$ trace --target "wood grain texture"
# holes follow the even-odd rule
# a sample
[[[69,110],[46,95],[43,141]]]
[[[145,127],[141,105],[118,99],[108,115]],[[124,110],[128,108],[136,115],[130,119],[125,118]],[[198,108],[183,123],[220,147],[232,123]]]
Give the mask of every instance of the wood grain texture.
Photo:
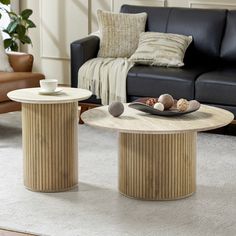
[[[39,92],[41,88],[32,88],[20,89],[9,92],[7,95],[11,100],[23,103],[42,104],[50,104],[65,103],[79,101],[84,100],[90,97],[93,94],[89,91],[84,89],[74,88],[64,87],[60,87],[62,88],[62,92],[52,95],[43,95],[39,93]]]
[[[133,109],[128,107],[128,104],[124,104],[125,108],[124,113],[120,117],[116,118],[111,116],[108,112],[108,107],[106,106],[99,107],[85,112],[81,115],[82,120],[87,124],[94,126],[99,127],[115,130],[126,133],[131,132],[129,133],[164,134],[172,133],[189,132],[202,131],[214,129],[222,127],[232,122],[234,115],[230,112],[223,109],[218,108],[210,106],[202,105],[198,111],[192,113],[177,117],[170,117],[156,116]]]
[[[24,183],[27,188],[34,191],[51,192],[65,191],[74,187],[78,184],[78,131],[77,127],[78,121],[78,105],[76,101],[71,103],[55,104],[22,104],[22,124],[23,140],[24,170]]]
[[[177,117],[167,117],[151,115],[128,107],[128,104],[124,104],[125,110],[123,114],[117,118],[111,116],[108,112],[108,106],[104,106],[85,111],[81,116],[85,124],[108,129],[120,131],[119,160],[119,189],[121,193],[129,197],[148,200],[170,200],[182,198],[189,196],[195,192],[196,188],[196,135],[198,131],[210,130],[222,127],[232,122],[234,116],[231,112],[218,108],[204,105],[196,112]]]
[[[191,133],[168,134],[142,134],[120,133],[119,142],[120,146],[119,155],[119,191],[123,194],[129,197],[146,200],[172,200],[187,197],[193,194],[196,189],[196,132],[189,132]]]

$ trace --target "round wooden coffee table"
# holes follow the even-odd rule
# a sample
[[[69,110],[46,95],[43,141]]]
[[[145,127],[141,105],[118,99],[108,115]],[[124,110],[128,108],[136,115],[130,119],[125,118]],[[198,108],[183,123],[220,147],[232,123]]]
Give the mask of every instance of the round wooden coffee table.
[[[150,200],[170,200],[184,198],[193,194],[196,190],[196,139],[198,131],[204,131],[222,127],[230,123],[234,118],[233,114],[225,110],[204,105],[196,112],[182,116],[176,117],[167,117],[155,116],[132,109],[125,104],[125,111],[121,117],[117,118],[112,117],[108,112],[108,107],[104,106],[87,111],[82,114],[82,119],[86,124],[98,127],[111,129],[119,131],[119,191],[126,196],[139,199]]]
[[[23,138],[24,172],[24,185],[29,189],[33,191],[48,192],[52,192],[65,191],[75,187],[78,183],[78,101],[86,99],[91,96],[91,92],[83,89],[71,88],[62,88],[63,91],[54,95],[39,95],[39,88],[29,88],[12,91],[8,93],[8,97],[13,100],[22,103],[22,134]]]

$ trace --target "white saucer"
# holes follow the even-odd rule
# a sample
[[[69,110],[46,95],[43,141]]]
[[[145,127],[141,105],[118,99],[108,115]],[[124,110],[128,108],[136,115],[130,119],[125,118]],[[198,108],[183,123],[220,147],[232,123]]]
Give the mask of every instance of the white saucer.
[[[44,95],[54,95],[59,93],[64,89],[60,88],[56,88],[56,90],[52,92],[50,91],[51,92],[44,90],[40,89],[39,92],[39,94]]]

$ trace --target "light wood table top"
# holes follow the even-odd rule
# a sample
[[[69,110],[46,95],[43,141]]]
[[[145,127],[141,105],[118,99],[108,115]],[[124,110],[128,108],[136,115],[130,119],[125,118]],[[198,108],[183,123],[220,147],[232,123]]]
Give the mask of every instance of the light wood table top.
[[[84,100],[90,97],[93,94],[89,91],[84,89],[75,88],[63,87],[59,87],[63,89],[61,92],[53,95],[43,95],[39,94],[40,88],[30,88],[15,90],[8,93],[7,96],[12,100],[23,103],[40,104],[51,104],[64,103],[73,102],[77,101]]]
[[[205,105],[201,105],[200,109],[195,112],[181,116],[175,117],[167,117],[150,115],[146,113],[133,109],[128,107],[128,104],[124,104],[125,108],[124,113],[120,117],[116,118],[110,115],[108,111],[108,106],[104,106],[92,109],[87,111],[82,114],[82,119],[86,124],[98,127],[102,127],[127,133],[135,133],[158,134],[167,134],[185,132],[191,132],[204,131],[219,128],[231,123],[235,116],[230,112],[223,109]]]

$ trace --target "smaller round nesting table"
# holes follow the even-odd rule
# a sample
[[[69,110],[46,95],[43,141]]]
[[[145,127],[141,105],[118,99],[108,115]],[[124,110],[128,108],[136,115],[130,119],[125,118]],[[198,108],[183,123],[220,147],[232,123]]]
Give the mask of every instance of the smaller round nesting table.
[[[23,161],[24,175],[24,185],[29,189],[33,191],[48,192],[54,192],[65,191],[75,187],[78,183],[78,101],[86,99],[91,96],[91,92],[83,89],[63,87],[60,93],[53,95],[39,95],[40,88],[29,88],[16,90],[8,93],[8,97],[12,100],[22,103],[22,129],[23,149],[24,163]]]
[[[173,200],[187,197],[193,194],[196,190],[196,139],[198,131],[204,131],[222,127],[230,123],[235,118],[231,112],[219,108],[202,105],[200,109],[193,113],[177,117],[163,117],[150,115],[130,108],[125,103],[125,112],[121,117],[117,118],[112,117],[108,112],[108,107],[104,106],[87,111],[82,114],[82,119],[86,124],[98,127],[111,129],[119,131],[119,190],[123,195],[134,198],[146,200]]]

